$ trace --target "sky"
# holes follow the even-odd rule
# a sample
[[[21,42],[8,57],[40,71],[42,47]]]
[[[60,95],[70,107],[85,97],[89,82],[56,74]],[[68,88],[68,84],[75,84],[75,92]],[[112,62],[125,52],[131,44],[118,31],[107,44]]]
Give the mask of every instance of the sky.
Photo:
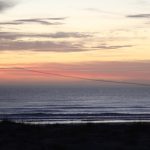
[[[72,84],[84,84],[79,79],[71,78],[70,76],[94,79],[100,79],[118,81],[145,83],[150,83],[150,27],[150,0],[0,0],[0,80],[0,84],[52,84],[63,84],[67,85]],[[52,74],[45,75],[27,70],[26,69],[36,70]],[[62,76],[56,76],[55,74],[61,74]],[[19,68],[26,68],[24,69],[17,69]]]

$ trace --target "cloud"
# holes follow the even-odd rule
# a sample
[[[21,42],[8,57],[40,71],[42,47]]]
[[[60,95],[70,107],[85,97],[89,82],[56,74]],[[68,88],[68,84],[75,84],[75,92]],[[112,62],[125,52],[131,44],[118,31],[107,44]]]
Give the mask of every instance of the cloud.
[[[61,25],[65,23],[61,22],[59,22],[64,20],[67,18],[63,17],[61,18],[39,18],[25,19],[21,19],[15,20],[8,22],[0,22],[0,25],[20,25],[28,23],[35,23],[45,25]]]
[[[52,39],[61,38],[85,38],[90,37],[92,36],[86,33],[74,32],[60,32],[45,34],[35,34],[25,33],[7,32],[0,32],[0,51],[16,51],[20,50],[26,51],[24,50],[37,51],[41,51],[60,52],[74,52],[85,51],[88,49],[84,47],[83,46],[83,45],[79,43],[78,44],[74,44],[71,42],[63,42],[45,41],[40,41],[40,39],[37,41],[33,41],[32,38],[47,38],[45,39],[54,38]],[[26,41],[20,39],[25,37],[26,38],[30,38],[30,41]]]
[[[19,22],[13,21],[11,22],[0,22],[0,25],[19,25],[23,24],[23,22]]]
[[[20,37],[22,37],[21,34],[20,34],[13,32],[0,32],[0,40],[15,40]]]
[[[86,35],[86,33],[72,32],[59,32],[52,34],[46,36],[48,36],[52,38],[71,38],[69,37],[78,38],[82,38],[91,37],[93,36],[87,33]]]
[[[117,49],[124,48],[133,47],[133,45],[99,45],[101,46],[97,46],[93,48],[102,49]]]
[[[24,19],[16,20],[16,22],[25,23],[37,23],[45,25],[60,25],[64,23],[59,22],[48,22],[51,20],[64,20],[67,18],[35,18],[33,19]]]
[[[0,39],[3,40],[15,40],[17,39],[26,37],[27,38],[55,38],[53,39],[62,38],[86,38],[91,37],[93,36],[87,33],[73,32],[58,32],[54,33],[40,34],[21,33],[11,32],[0,32]]]
[[[86,51],[105,50],[112,50],[126,48],[134,46],[132,45],[112,45],[106,44],[104,43],[97,46],[86,46],[86,43],[90,43],[88,38],[94,37],[92,35],[88,33],[72,32],[61,32],[41,34],[36,33],[29,33],[9,32],[0,32],[0,51],[26,51],[24,50],[30,51],[57,52],[79,52]],[[77,42],[77,39],[76,42],[75,42],[68,40],[70,38],[79,39],[81,40]],[[54,40],[54,39],[63,39],[63,41]],[[22,38],[27,38],[31,40],[26,40]],[[35,39],[36,38],[39,40],[35,41]],[[42,40],[39,38],[44,38],[45,40],[42,39]],[[50,39],[53,39],[51,42]],[[82,41],[84,40],[85,42]]]
[[[0,0],[0,12],[1,12],[14,6],[16,4],[14,2],[10,1],[6,0],[8,1],[4,0]]]
[[[4,42],[0,42],[0,51],[40,51],[45,52],[43,51],[48,52],[76,52],[83,51],[82,45],[77,44],[73,44],[70,42],[60,42],[44,41],[12,41],[6,42],[2,41]]]
[[[125,17],[129,18],[150,18],[150,14],[137,14],[133,15],[129,15]]]
[[[81,52],[86,51],[103,50],[110,50],[119,49],[127,47],[131,47],[133,45],[128,45],[116,46],[118,45],[113,46],[109,45],[103,46],[104,45],[97,47],[87,47],[83,45],[82,46],[82,42],[75,43],[71,42],[62,42],[44,41],[20,41],[22,40],[16,41],[9,41],[1,40],[0,43],[0,51],[25,51],[48,52]]]

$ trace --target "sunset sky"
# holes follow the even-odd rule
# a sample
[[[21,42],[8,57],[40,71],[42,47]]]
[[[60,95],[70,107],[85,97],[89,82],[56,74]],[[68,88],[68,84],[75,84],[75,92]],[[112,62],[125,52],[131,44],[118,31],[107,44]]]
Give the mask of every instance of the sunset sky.
[[[14,69],[18,67],[30,69],[56,74],[95,79],[101,79],[117,81],[122,81],[144,83],[150,83],[150,0],[0,0],[0,80],[0,84],[23,84],[27,83],[66,84],[81,83],[76,79],[63,77],[52,75],[44,75],[21,69]]]

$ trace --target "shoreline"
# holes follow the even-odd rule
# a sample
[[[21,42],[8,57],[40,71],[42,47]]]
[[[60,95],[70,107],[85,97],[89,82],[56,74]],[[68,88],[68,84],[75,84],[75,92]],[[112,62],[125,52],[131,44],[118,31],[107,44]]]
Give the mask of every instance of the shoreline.
[[[20,124],[33,125],[58,125],[56,124],[61,125],[77,125],[75,124],[79,125],[92,124],[121,124],[119,123],[123,124],[138,123],[150,123],[150,120],[108,120],[92,121],[71,121],[73,120],[69,121],[52,121],[46,120],[48,121],[44,120],[39,121],[29,120],[12,120],[6,119],[2,119],[1,118],[0,123],[7,121],[5,122],[16,123]]]
[[[58,150],[84,150],[82,149],[89,150],[129,150],[149,150],[150,146],[150,122],[134,122],[126,123],[98,123],[94,124],[90,123],[82,124],[25,124],[12,122],[7,120],[0,122],[0,150]]]

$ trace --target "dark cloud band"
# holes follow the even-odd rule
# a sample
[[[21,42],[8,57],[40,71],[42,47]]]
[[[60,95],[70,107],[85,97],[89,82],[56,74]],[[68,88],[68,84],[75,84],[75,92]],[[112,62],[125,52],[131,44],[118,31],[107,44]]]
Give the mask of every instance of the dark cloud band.
[[[88,33],[72,32],[58,32],[54,33],[40,34],[36,33],[38,34],[23,33],[9,32],[0,32],[0,40],[16,40],[20,38],[52,38],[56,39],[63,38],[85,38],[92,37],[92,35]]]
[[[0,0],[0,12],[1,12],[14,6],[16,4],[12,1]]]
[[[120,46],[115,45],[115,46],[108,45],[105,47],[96,47],[98,48],[92,47],[86,47],[79,42],[80,43],[74,43],[67,41],[69,42],[62,42],[44,41],[12,41],[4,42],[6,41],[1,41],[0,44],[0,51],[27,51],[44,52],[80,52],[87,51],[104,50],[112,50],[124,48],[131,47],[131,46],[124,45]]]
[[[21,19],[5,22],[0,22],[0,25],[20,25],[29,23],[33,23],[45,25],[61,25],[65,23],[61,22],[67,18],[63,17],[61,18],[39,18],[25,19]]]
[[[127,18],[150,18],[150,14],[137,14],[135,15],[128,15]]]

